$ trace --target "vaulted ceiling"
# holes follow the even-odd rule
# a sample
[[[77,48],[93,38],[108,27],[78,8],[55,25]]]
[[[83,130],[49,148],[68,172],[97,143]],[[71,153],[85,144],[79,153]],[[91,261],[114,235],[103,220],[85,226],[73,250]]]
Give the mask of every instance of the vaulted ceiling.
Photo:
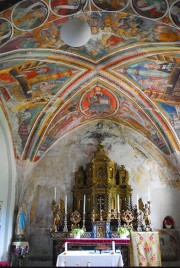
[[[130,1],[122,0],[111,1],[105,0],[80,1],[81,5],[75,0],[52,0],[48,1],[38,0],[27,0],[23,1],[13,1],[14,6],[7,5],[7,1],[1,1],[0,26],[0,103],[11,129],[15,155],[17,159],[35,161],[39,160],[55,142],[61,139],[67,134],[83,126],[105,121],[138,133],[142,135],[166,157],[175,159],[177,171],[180,163],[180,63],[180,1],[152,0],[134,0]],[[71,47],[65,44],[61,38],[61,26],[72,17],[78,17],[87,21],[91,27],[91,37],[86,45],[79,47]]]

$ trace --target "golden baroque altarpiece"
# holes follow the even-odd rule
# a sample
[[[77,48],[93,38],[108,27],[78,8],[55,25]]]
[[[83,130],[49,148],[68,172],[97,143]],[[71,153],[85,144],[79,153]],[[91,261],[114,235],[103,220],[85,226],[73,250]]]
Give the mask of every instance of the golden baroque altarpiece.
[[[150,202],[144,205],[141,199],[138,200],[139,204],[133,206],[132,201],[132,189],[129,183],[129,174],[124,165],[119,166],[108,157],[103,145],[99,144],[98,149],[90,163],[87,164],[85,170],[81,165],[75,173],[75,183],[72,190],[73,196],[73,205],[72,212],[68,213],[65,209],[64,201],[62,199],[58,205],[53,199],[52,205],[53,217],[53,223],[50,231],[51,237],[69,237],[72,229],[76,227],[82,228],[85,232],[83,237],[99,237],[97,238],[105,237],[110,238],[116,236],[116,233],[120,226],[126,226],[134,230],[143,231],[147,231],[151,230],[150,213]]]

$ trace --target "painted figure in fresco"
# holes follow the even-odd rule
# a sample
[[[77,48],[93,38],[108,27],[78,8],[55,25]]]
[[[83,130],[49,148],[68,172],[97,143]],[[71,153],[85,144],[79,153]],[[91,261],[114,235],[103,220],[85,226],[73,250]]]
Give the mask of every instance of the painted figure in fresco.
[[[19,28],[24,30],[28,30],[33,29],[40,26],[45,20],[47,18],[48,12],[47,7],[40,1],[31,1],[28,7],[23,3],[18,6],[15,10],[13,14],[13,21],[15,25]]]
[[[89,110],[92,114],[98,114],[105,113],[109,114],[111,111],[111,100],[107,95],[102,92],[100,87],[97,86],[92,92],[89,97],[89,103],[90,101]]]
[[[117,11],[122,9],[126,6],[127,2],[126,0],[103,0],[99,1],[95,0],[93,1],[100,9],[104,10],[113,11]]]
[[[171,16],[172,19],[175,24],[179,27],[180,27],[180,7],[177,6],[178,4],[177,2],[177,5],[175,3],[174,7],[173,5],[170,12]]]
[[[79,9],[79,1],[75,0],[51,0],[51,7],[54,13],[56,13],[58,15],[68,15],[76,13]],[[83,5],[85,1],[82,0],[81,2]]]
[[[0,45],[4,43],[8,40],[10,39],[12,32],[10,24],[6,21],[2,19],[0,19]]]
[[[163,24],[159,24],[158,26],[153,29],[154,34],[154,38],[159,41],[164,42],[175,42],[180,41],[180,37],[177,32],[173,29],[169,27],[165,27]]]
[[[148,62],[144,64],[144,68],[145,67],[148,69],[146,70],[151,69],[157,70],[161,72],[165,72],[170,73],[173,69],[175,67],[175,63],[164,62],[162,63],[157,63],[155,61],[149,62]]]
[[[22,237],[24,237],[26,224],[26,213],[25,204],[22,204],[22,205],[19,210],[17,218],[17,230],[16,235]]]
[[[133,6],[134,8],[140,15],[151,18],[158,18],[162,17],[165,13],[167,9],[167,5],[165,1],[153,0],[134,0],[133,2]]]

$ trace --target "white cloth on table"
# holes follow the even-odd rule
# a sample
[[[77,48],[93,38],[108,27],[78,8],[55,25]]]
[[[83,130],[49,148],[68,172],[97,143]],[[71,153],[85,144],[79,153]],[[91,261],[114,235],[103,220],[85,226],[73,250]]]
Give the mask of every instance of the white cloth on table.
[[[123,262],[121,253],[117,253],[111,254],[111,252],[105,253],[102,252],[101,254],[94,251],[87,251],[83,250],[81,251],[70,251],[64,252],[58,255],[56,265],[57,267],[64,266],[74,266],[72,267],[79,266],[96,266],[107,267],[105,266],[114,267],[123,267]]]

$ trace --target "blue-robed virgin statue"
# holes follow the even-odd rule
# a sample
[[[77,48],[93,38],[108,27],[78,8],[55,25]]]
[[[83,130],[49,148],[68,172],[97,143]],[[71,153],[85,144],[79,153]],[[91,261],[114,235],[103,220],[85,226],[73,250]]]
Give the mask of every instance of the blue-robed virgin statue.
[[[19,210],[17,218],[17,236],[24,236],[25,232],[26,220],[26,213],[25,204],[22,204],[22,205]]]

